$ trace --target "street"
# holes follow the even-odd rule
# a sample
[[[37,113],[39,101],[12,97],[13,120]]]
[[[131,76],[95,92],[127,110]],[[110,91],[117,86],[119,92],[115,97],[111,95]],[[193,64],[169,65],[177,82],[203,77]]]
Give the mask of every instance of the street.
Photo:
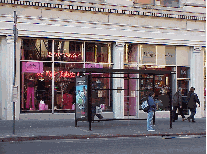
[[[14,142],[0,143],[0,154],[27,154],[25,153],[33,154],[65,154],[69,153],[74,154],[136,154],[134,153],[143,154],[170,154],[168,153],[177,154],[206,154],[206,137],[198,136],[188,137],[190,136],[177,137],[173,138],[167,137],[151,137],[147,137],[125,138],[106,138],[84,139],[76,139],[54,140],[48,140],[40,141],[42,140],[19,142]]]

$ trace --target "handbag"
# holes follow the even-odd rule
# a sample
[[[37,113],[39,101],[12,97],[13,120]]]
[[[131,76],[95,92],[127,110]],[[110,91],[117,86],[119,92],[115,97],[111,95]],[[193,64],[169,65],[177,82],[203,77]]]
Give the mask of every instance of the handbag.
[[[149,112],[147,111],[151,108],[150,107],[148,103],[148,100],[145,100],[142,104],[141,106],[144,112]]]

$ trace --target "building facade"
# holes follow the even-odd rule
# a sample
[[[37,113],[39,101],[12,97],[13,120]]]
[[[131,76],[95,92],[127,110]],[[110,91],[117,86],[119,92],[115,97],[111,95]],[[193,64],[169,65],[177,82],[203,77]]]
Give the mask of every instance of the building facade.
[[[146,78],[140,80],[134,79],[130,80],[120,79],[110,79],[108,74],[93,74],[97,77],[93,81],[94,86],[109,89],[125,88],[119,93],[116,91],[99,91],[93,97],[93,103],[97,103],[102,106],[104,117],[123,118],[127,116],[136,117],[141,117],[145,114],[140,110],[140,105],[146,89],[153,89],[156,95],[156,99],[161,100],[166,96],[171,89],[174,95],[178,87],[182,87],[183,100],[185,100],[190,87],[195,87],[195,91],[198,95],[201,102],[201,107],[197,109],[197,117],[205,117],[206,75],[206,33],[205,35],[206,19],[205,4],[198,0],[197,3],[177,1],[140,1],[117,1],[113,0],[103,1],[90,0],[86,1],[47,1],[11,1],[0,0],[0,69],[0,119],[5,120],[11,120],[13,116],[13,102],[15,99],[15,115],[16,119],[45,119],[74,118],[75,103],[76,99],[75,74],[69,71],[74,68],[108,68],[121,69],[125,68],[130,69],[151,69],[156,70],[165,69],[177,72],[170,81],[169,75],[159,75],[155,76],[154,89],[152,76],[141,74],[131,76],[137,78]],[[166,100],[157,104],[157,117],[169,117],[169,107]],[[15,51],[13,30],[14,20],[14,10],[17,14],[17,24],[18,34]],[[17,88],[17,97],[14,97],[13,82]],[[168,87],[170,82],[173,83],[172,87]]]

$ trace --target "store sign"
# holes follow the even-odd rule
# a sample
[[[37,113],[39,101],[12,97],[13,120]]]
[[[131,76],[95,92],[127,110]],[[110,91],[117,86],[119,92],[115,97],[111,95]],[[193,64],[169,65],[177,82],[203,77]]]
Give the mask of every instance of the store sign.
[[[22,65],[22,72],[33,73],[43,73],[43,62],[23,62]]]
[[[81,56],[81,54],[73,53],[74,54],[66,53],[54,53],[54,57],[63,57],[61,56],[66,57],[68,57],[73,59]],[[52,57],[52,52],[48,52],[48,57]]]
[[[61,77],[68,78],[75,78],[75,76],[76,74],[72,72],[66,71],[62,71],[56,72],[55,70],[54,75],[55,77],[57,74],[60,79]],[[46,76],[52,77],[52,71],[46,71]],[[43,75],[43,73],[37,73],[37,76],[45,77]],[[77,76],[79,76],[78,74]]]

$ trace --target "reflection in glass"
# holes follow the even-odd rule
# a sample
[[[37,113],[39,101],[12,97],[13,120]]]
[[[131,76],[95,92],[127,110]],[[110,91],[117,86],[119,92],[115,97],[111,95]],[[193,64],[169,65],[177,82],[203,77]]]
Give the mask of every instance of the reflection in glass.
[[[69,71],[74,68],[83,68],[83,64],[71,63],[55,63],[54,72],[55,77],[54,78],[54,83],[55,81],[54,88],[54,109],[57,110],[61,109],[68,110],[75,110],[75,96],[76,94],[75,89],[76,91],[75,84],[75,73]]]
[[[54,60],[56,61],[60,61],[77,62],[82,62],[83,60],[83,43],[81,42],[69,41],[55,40],[54,43]]]
[[[108,43],[96,43],[86,42],[85,44],[86,58],[86,62],[104,63],[108,63],[109,62],[108,58],[109,60],[109,49],[110,47]]]
[[[52,48],[52,40],[38,39],[24,39],[22,40],[21,51],[21,60],[35,60],[46,61],[50,61],[52,60],[51,56]]]

